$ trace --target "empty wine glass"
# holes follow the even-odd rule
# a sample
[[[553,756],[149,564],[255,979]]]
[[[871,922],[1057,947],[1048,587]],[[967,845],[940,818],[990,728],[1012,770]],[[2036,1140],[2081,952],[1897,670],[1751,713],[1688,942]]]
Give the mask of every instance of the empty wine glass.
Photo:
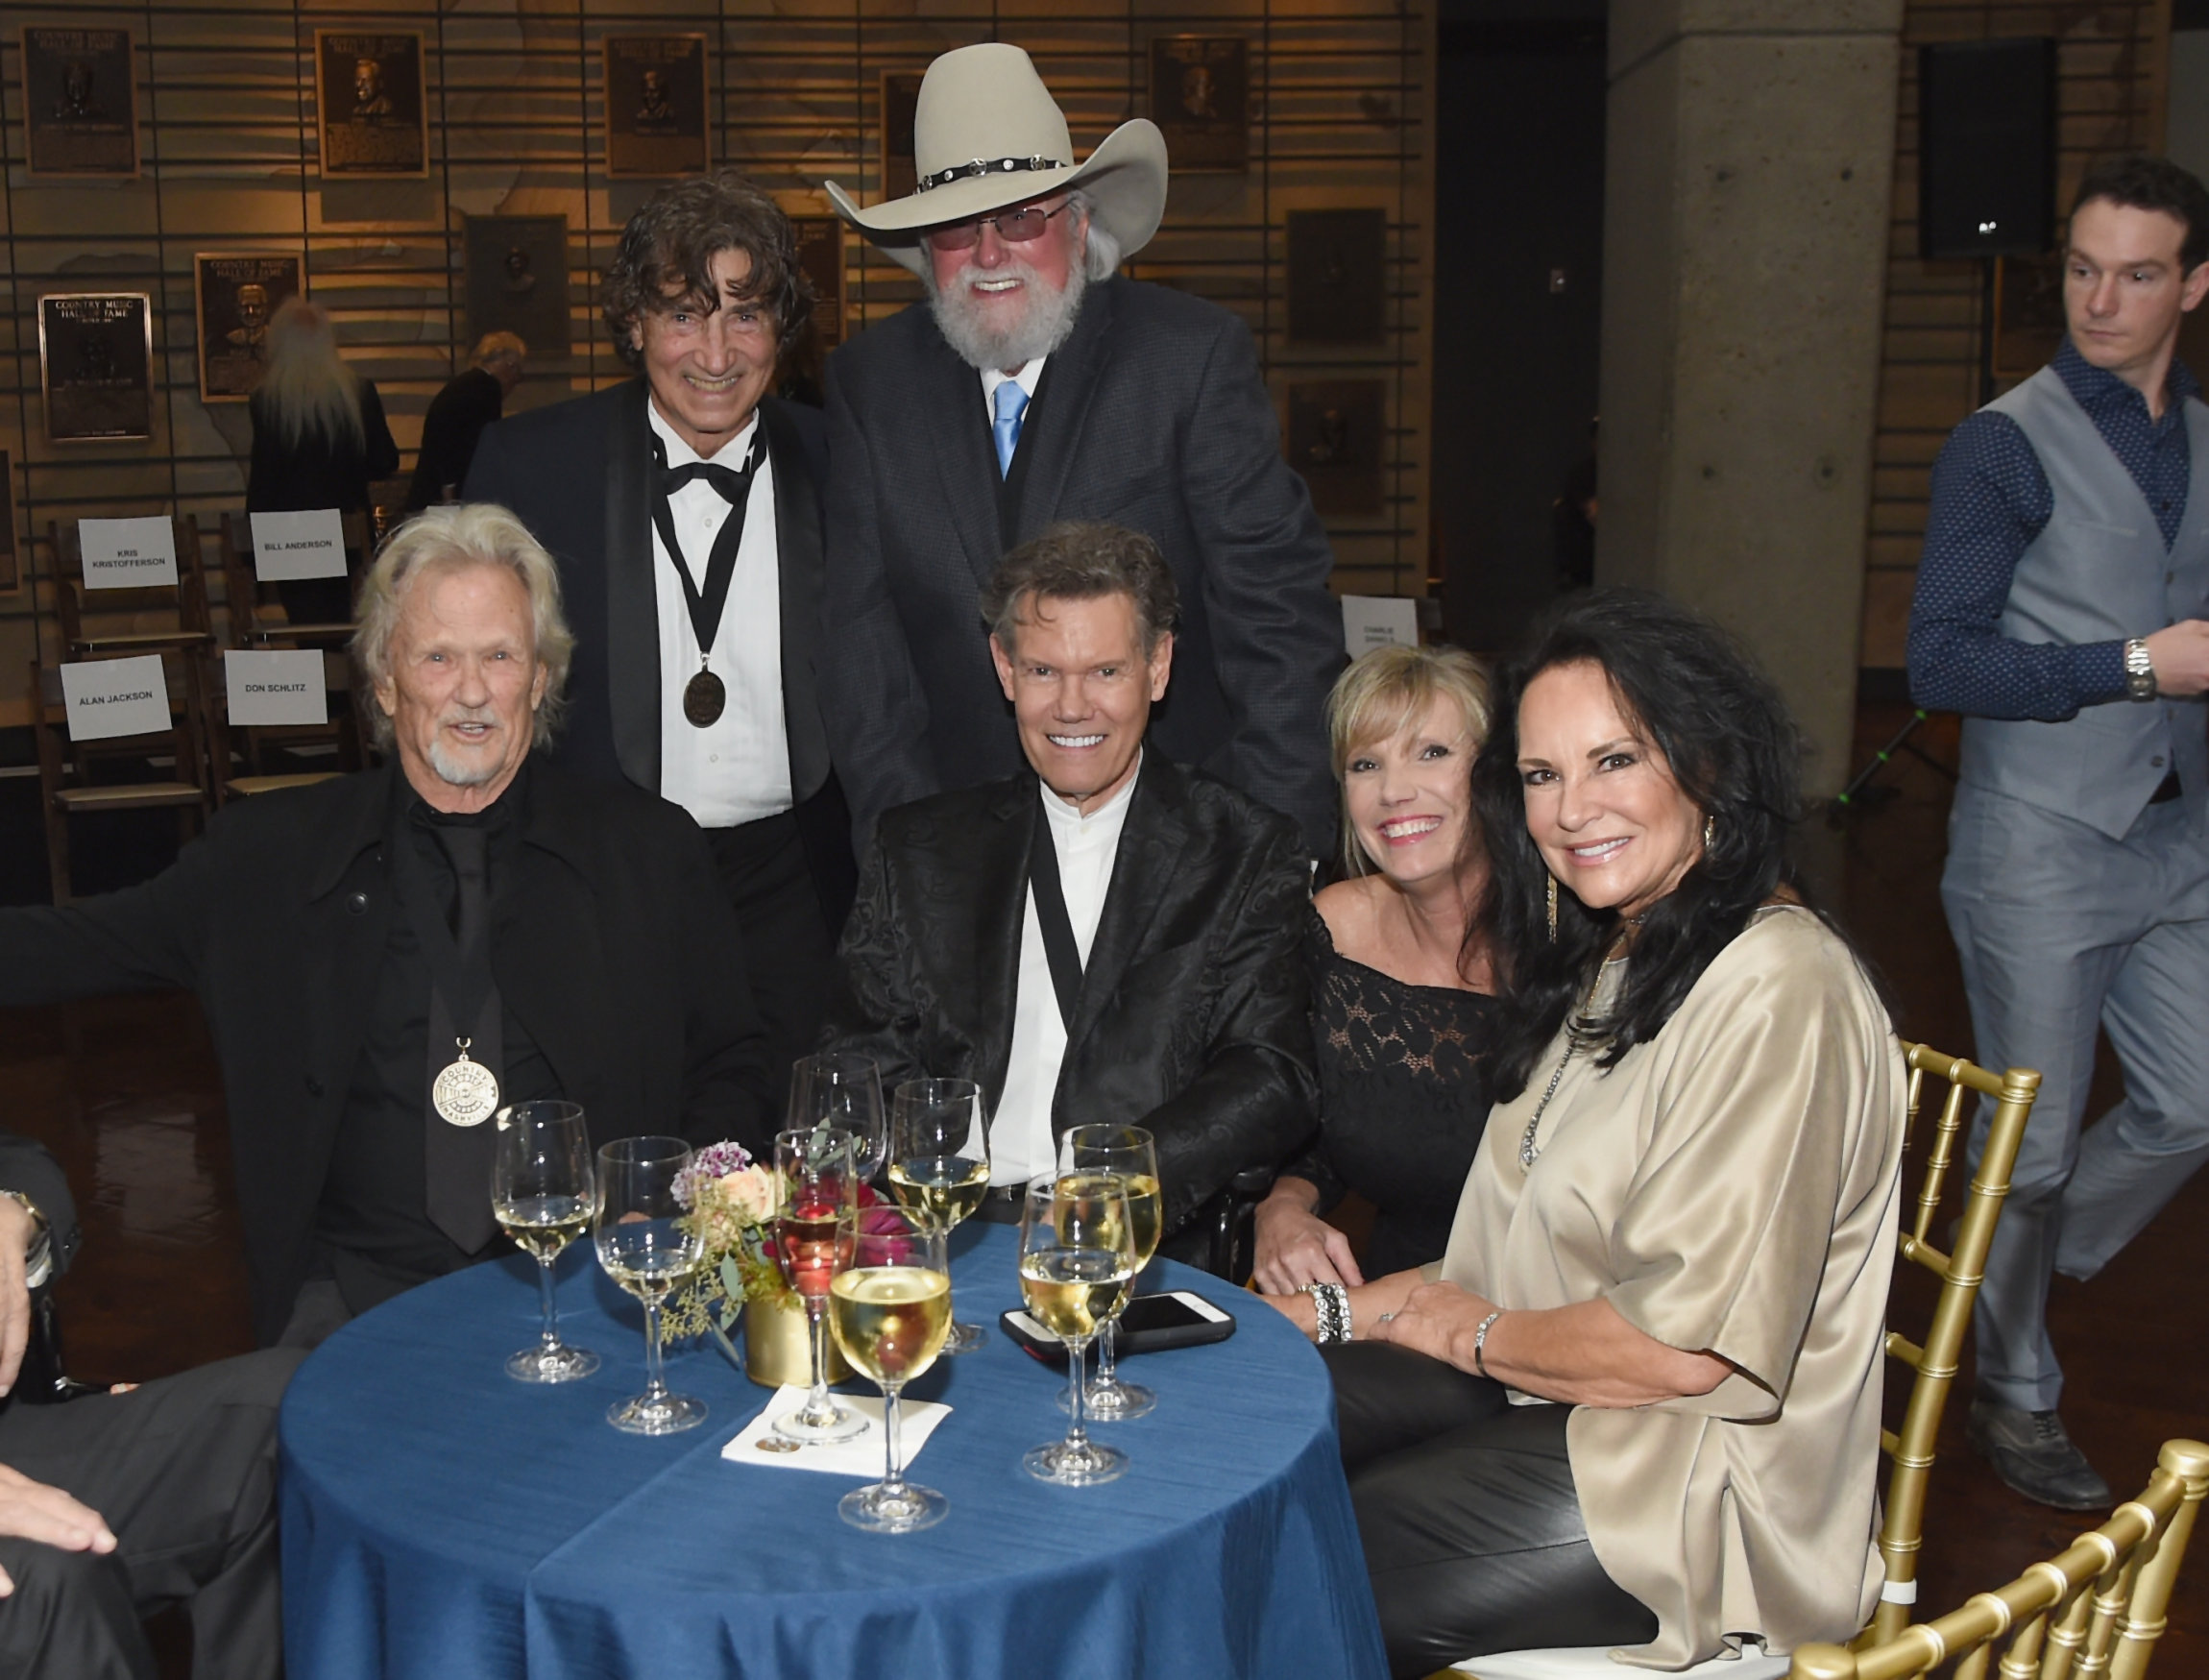
[[[837,1053],[803,1058],[793,1064],[786,1124],[787,1129],[841,1128],[855,1137],[853,1163],[860,1181],[869,1181],[885,1162],[887,1145],[884,1100],[876,1063],[866,1056]]]
[[[801,1443],[843,1440],[865,1430],[868,1421],[832,1397],[826,1377],[826,1311],[833,1277],[849,1263],[856,1231],[858,1176],[852,1164],[857,1143],[851,1132],[836,1127],[791,1129],[777,1135],[774,1157],[783,1194],[775,1224],[773,1250],[786,1282],[803,1299],[807,1313],[813,1381],[805,1406],[775,1421],[774,1432]]]
[[[571,1103],[547,1100],[527,1102],[501,1108],[495,1117],[492,1196],[496,1219],[507,1235],[537,1261],[542,1311],[542,1334],[538,1345],[515,1352],[504,1362],[507,1374],[518,1380],[549,1383],[572,1381],[597,1371],[601,1360],[595,1352],[562,1344],[558,1331],[553,1272],[558,1255],[592,1225],[595,1205],[595,1182],[583,1108]]]
[[[1105,1124],[1087,1124],[1069,1128],[1061,1139],[1059,1161],[1061,1173],[1105,1172],[1121,1179],[1127,1194],[1137,1274],[1151,1262],[1160,1241],[1162,1209],[1153,1135],[1141,1127]],[[1115,1372],[1116,1315],[1102,1326],[1098,1339],[1098,1374],[1085,1392],[1084,1402],[1093,1421],[1123,1422],[1149,1414],[1155,1408],[1156,1396],[1146,1387],[1122,1381]]]
[[[648,1383],[643,1393],[611,1406],[606,1417],[615,1427],[630,1432],[657,1436],[692,1428],[706,1419],[708,1408],[700,1399],[669,1393],[664,1378],[660,1307],[669,1291],[698,1267],[703,1255],[702,1239],[686,1218],[675,1194],[675,1179],[692,1164],[692,1151],[679,1137],[646,1136],[611,1141],[598,1150],[599,1203],[595,1239],[601,1267],[620,1287],[644,1304]]]
[[[837,1343],[848,1363],[876,1382],[884,1392],[886,1472],[883,1480],[844,1495],[837,1512],[850,1524],[872,1532],[902,1533],[928,1527],[942,1520],[949,1503],[941,1493],[904,1480],[900,1437],[900,1394],[905,1383],[928,1371],[942,1349],[951,1324],[950,1278],[943,1254],[943,1232],[923,1215],[876,1207],[855,1237],[849,1264],[832,1278],[828,1319]]]
[[[921,1079],[899,1083],[892,1096],[886,1179],[892,1195],[907,1213],[921,1220],[945,1236],[980,1205],[989,1181],[986,1110],[979,1084],[966,1079]],[[986,1345],[987,1337],[979,1327],[953,1322],[943,1351],[952,1354],[972,1352]]]
[[[1036,1478],[1065,1486],[1088,1485],[1117,1479],[1129,1465],[1125,1452],[1089,1441],[1083,1426],[1082,1399],[1085,1351],[1098,1327],[1121,1310],[1135,1270],[1129,1218],[1123,1181],[1110,1174],[1083,1173],[1032,1181],[1025,1191],[1021,1228],[1020,1273],[1023,1297],[1030,1314],[1069,1348],[1068,1435],[1061,1441],[1032,1449],[1023,1457],[1024,1468]]]

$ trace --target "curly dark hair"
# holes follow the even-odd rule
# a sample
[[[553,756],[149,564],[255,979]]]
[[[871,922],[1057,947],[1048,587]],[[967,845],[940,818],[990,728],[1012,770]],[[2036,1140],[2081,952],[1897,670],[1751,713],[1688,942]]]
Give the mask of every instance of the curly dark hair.
[[[1013,646],[1020,608],[1032,598],[1090,599],[1126,593],[1134,601],[1142,649],[1146,658],[1155,651],[1159,637],[1176,626],[1179,593],[1172,572],[1153,539],[1141,533],[1110,523],[1069,521],[1056,523],[1002,557],[981,596],[981,613],[990,631],[1008,651]]]
[[[1613,589],[1570,597],[1536,633],[1530,651],[1505,668],[1497,686],[1494,722],[1473,770],[1474,800],[1491,857],[1491,887],[1485,913],[1506,1010],[1492,1065],[1498,1102],[1523,1091],[1535,1062],[1589,989],[1619,929],[1615,912],[1588,909],[1568,890],[1558,891],[1557,941],[1548,939],[1545,901],[1549,871],[1526,827],[1517,724],[1524,695],[1535,677],[1556,667],[1592,663],[1605,672],[1623,716],[1663,755],[1683,792],[1711,819],[1711,842],[1673,890],[1645,913],[1614,1012],[1574,1026],[1608,1069],[1636,1045],[1654,1039],[1716,956],[1783,884],[1802,896],[1787,857],[1788,836],[1801,812],[1801,738],[1775,688],[1735,640],[1708,619],[1653,592]]]
[[[2209,257],[2209,188],[2191,173],[2168,158],[2138,153],[2096,164],[2081,180],[2072,206],[2072,215],[2088,203],[2100,198],[2124,207],[2161,211],[2179,221],[2185,229],[2180,256],[2182,274],[2190,274]]]
[[[634,368],[642,358],[633,337],[644,314],[665,312],[681,304],[712,313],[722,304],[710,276],[713,259],[723,252],[738,251],[749,257],[750,271],[744,301],[758,303],[776,324],[778,360],[789,356],[810,317],[815,294],[799,262],[791,225],[772,197],[737,169],[724,168],[674,183],[653,194],[625,226],[601,285],[601,311],[621,359]]]

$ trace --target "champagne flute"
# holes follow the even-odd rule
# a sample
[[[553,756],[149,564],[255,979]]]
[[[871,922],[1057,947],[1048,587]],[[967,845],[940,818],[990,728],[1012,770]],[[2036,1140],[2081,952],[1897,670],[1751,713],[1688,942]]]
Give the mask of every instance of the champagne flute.
[[[849,1265],[833,1276],[828,1323],[846,1360],[883,1388],[886,1467],[883,1480],[845,1495],[837,1506],[843,1522],[871,1532],[901,1533],[932,1526],[945,1516],[949,1503],[941,1493],[904,1480],[900,1439],[900,1393],[905,1382],[927,1372],[943,1347],[951,1323],[950,1278],[943,1255],[944,1231],[922,1214],[883,1209],[870,1212],[869,1229],[856,1233]]]
[[[922,1079],[900,1083],[893,1093],[886,1178],[891,1193],[903,1209],[945,1237],[980,1205],[989,1181],[986,1112],[979,1084],[964,1079]],[[943,1351],[952,1354],[973,1352],[988,1341],[981,1327],[953,1322]]]
[[[1160,1242],[1162,1207],[1153,1136],[1142,1127],[1090,1124],[1069,1128],[1060,1141],[1060,1170],[1065,1173],[1105,1172],[1122,1180],[1128,1201],[1137,1273],[1150,1263]],[[1157,1397],[1146,1387],[1122,1381],[1115,1372],[1116,1311],[1102,1327],[1098,1341],[1098,1375],[1083,1398],[1092,1419],[1101,1422],[1128,1421],[1153,1412]]]
[[[643,1303],[646,1323],[647,1385],[643,1393],[614,1404],[607,1413],[608,1423],[627,1432],[657,1436],[690,1429],[706,1419],[708,1408],[700,1399],[669,1393],[664,1378],[660,1309],[668,1293],[697,1267],[703,1256],[702,1237],[691,1227],[675,1195],[675,1179],[692,1164],[692,1151],[680,1138],[647,1135],[612,1141],[598,1150],[599,1199],[595,1239],[601,1266],[614,1281]]]
[[[1036,1478],[1067,1487],[1115,1480],[1127,1469],[1127,1454],[1088,1440],[1082,1424],[1083,1356],[1099,1326],[1121,1309],[1132,1278],[1135,1259],[1124,1181],[1109,1173],[1080,1173],[1031,1181],[1025,1194],[1021,1229],[1020,1270],[1023,1296],[1030,1314],[1067,1346],[1071,1358],[1066,1406],[1072,1417],[1065,1439],[1030,1449],[1023,1457],[1024,1468]]]
[[[801,1058],[793,1066],[786,1125],[789,1129],[840,1128],[854,1136],[853,1162],[859,1181],[867,1181],[882,1167],[887,1153],[885,1108],[877,1065],[870,1057],[838,1053]]]
[[[543,1327],[538,1345],[513,1353],[504,1363],[507,1374],[518,1380],[547,1383],[572,1381],[596,1372],[601,1362],[595,1352],[562,1344],[557,1329],[554,1273],[557,1256],[591,1226],[595,1208],[595,1182],[583,1108],[570,1103],[544,1099],[502,1108],[495,1117],[495,1150],[491,1188],[495,1216],[504,1232],[538,1262]]]
[[[852,1163],[858,1142],[850,1132],[835,1126],[786,1130],[775,1138],[775,1165],[782,1181],[782,1201],[776,1218],[772,1250],[787,1283],[803,1299],[807,1313],[813,1381],[806,1405],[775,1421],[774,1433],[792,1440],[814,1443],[846,1439],[865,1430],[868,1422],[830,1395],[826,1375],[827,1329],[824,1321],[833,1277],[849,1263],[857,1227],[857,1174]]]

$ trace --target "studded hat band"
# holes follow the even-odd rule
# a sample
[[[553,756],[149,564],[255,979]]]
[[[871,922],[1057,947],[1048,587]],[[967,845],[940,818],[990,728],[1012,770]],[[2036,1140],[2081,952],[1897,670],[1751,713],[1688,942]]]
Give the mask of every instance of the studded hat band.
[[[1038,157],[1022,158],[1008,158],[991,160],[974,159],[919,179],[915,189],[922,193],[963,179],[1018,172],[1058,171],[1072,168],[1071,162]]]

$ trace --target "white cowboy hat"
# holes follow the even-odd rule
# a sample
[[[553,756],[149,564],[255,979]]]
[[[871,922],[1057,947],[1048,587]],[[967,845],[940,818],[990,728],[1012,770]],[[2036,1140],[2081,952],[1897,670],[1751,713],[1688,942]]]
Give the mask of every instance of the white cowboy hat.
[[[825,188],[839,212],[888,256],[925,279],[928,259],[919,238],[926,228],[991,213],[1035,197],[1079,188],[1090,199],[1093,223],[1116,238],[1124,256],[1131,256],[1153,238],[1162,218],[1167,195],[1168,160],[1164,136],[1153,123],[1138,117],[1116,128],[1080,166],[1075,166],[1068,125],[1025,51],[1009,43],[986,42],[957,49],[934,60],[917,93],[913,135],[918,191],[863,210],[833,181]]]

